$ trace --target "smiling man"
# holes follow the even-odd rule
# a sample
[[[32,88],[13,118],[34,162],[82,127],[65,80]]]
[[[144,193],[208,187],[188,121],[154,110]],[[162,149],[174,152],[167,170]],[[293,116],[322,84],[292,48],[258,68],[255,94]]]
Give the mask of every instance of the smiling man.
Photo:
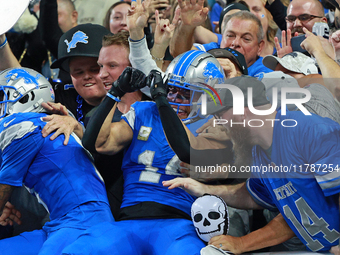
[[[301,28],[305,27],[308,31],[312,32],[313,25],[317,22],[323,22],[327,23],[327,19],[325,16],[323,7],[320,1],[316,0],[294,0],[290,2],[287,11],[287,18],[286,16],[287,29],[290,29],[293,37],[296,31],[300,34],[304,34],[303,29]]]
[[[91,24],[83,24],[75,27],[63,34],[59,41],[58,50],[58,58],[51,66],[51,68],[60,68],[70,73],[72,80],[72,84],[68,84],[56,91],[56,99],[69,109],[77,109],[76,115],[78,121],[84,121],[85,115],[95,106],[99,105],[106,94],[106,91],[100,78],[99,74],[100,68],[97,63],[100,50],[102,46],[102,39],[104,35],[110,34],[110,32],[102,26]],[[74,96],[73,86],[78,95]]]

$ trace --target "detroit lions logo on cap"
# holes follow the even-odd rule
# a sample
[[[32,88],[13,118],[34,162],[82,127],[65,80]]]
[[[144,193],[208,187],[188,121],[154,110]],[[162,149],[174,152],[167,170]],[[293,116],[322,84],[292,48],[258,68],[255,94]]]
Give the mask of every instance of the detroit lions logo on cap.
[[[38,74],[35,76],[34,76],[30,74],[25,70],[21,69],[13,69],[6,74],[5,78],[9,78],[5,81],[8,83],[11,79],[15,80],[23,78],[26,84],[33,83],[37,85],[38,85],[38,79],[43,76],[39,74]]]
[[[74,33],[70,42],[66,39],[64,41],[68,47],[67,50],[68,54],[70,52],[72,48],[76,48],[77,47],[77,43],[82,43],[86,44],[88,43],[87,38],[88,40],[88,37],[85,33],[81,31],[76,31],[78,32]]]
[[[224,79],[224,75],[222,74],[218,68],[214,63],[209,61],[205,67],[204,66],[204,71],[202,75],[208,78],[204,81],[207,82],[208,82],[210,78],[217,79],[218,79],[219,83],[222,83]]]

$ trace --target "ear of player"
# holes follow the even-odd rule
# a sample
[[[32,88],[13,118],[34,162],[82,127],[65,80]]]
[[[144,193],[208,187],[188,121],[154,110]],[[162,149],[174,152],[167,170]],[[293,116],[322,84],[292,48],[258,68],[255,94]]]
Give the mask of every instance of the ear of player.
[[[113,96],[119,99],[126,93],[128,93],[133,92],[142,88],[146,86],[146,77],[143,72],[140,71],[131,67],[126,67],[122,73],[119,77],[113,84],[111,88],[108,92],[109,93]]]
[[[148,76],[146,80],[146,85],[150,87],[150,92],[153,99],[155,99],[161,96],[163,97],[167,97],[167,80],[165,83],[163,80],[162,73],[156,70],[152,70]]]

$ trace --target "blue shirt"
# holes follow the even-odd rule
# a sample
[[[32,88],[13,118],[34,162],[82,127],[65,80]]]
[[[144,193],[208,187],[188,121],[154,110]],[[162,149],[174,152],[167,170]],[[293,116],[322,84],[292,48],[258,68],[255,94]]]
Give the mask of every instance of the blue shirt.
[[[338,194],[340,190],[340,169],[336,170],[340,165],[340,125],[332,120],[315,115],[306,116],[300,111],[287,112],[287,116],[282,116],[280,110],[275,117],[279,120],[275,122],[272,145],[271,158],[267,156],[266,152],[259,146],[255,146],[253,150],[253,165],[263,169],[263,166],[281,169],[277,172],[273,171],[264,173],[252,172],[251,178],[247,180],[247,187],[254,200],[262,206],[271,210],[278,209],[290,227],[310,251],[327,251],[339,243],[339,209]],[[294,119],[299,123],[294,127],[283,127],[280,123],[286,119]]]

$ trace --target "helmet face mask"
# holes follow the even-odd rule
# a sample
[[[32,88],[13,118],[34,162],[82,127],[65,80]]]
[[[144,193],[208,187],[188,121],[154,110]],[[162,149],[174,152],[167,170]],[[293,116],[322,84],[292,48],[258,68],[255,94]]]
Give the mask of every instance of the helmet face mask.
[[[41,105],[44,102],[54,102],[54,93],[51,85],[40,73],[28,68],[12,68],[4,71],[0,74],[0,110],[1,118],[14,113],[23,112],[43,112],[45,111]]]
[[[202,93],[213,93],[209,86],[214,87],[214,84],[223,83],[225,79],[224,72],[218,61],[211,54],[201,51],[196,51],[189,51],[178,56],[171,62],[166,72],[167,74],[169,90],[168,95],[168,101],[172,106],[184,123],[190,123],[204,117],[200,117],[201,97]]]

